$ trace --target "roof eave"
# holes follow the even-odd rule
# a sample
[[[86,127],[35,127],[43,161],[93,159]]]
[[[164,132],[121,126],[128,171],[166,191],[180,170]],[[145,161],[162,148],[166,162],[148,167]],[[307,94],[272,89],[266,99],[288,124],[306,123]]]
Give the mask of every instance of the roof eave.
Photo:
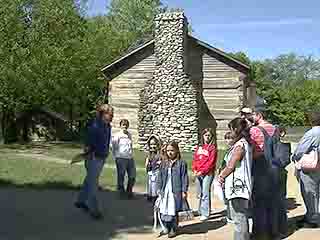
[[[154,39],[150,40],[144,44],[137,48],[125,55],[114,61],[110,64],[102,68],[101,71],[102,72],[105,74],[105,72],[106,72],[111,68],[118,63],[122,61],[131,55],[137,52],[138,52],[148,46],[154,43]]]
[[[192,38],[200,45],[210,50],[215,52],[224,57],[230,60],[247,69],[248,70],[250,70],[250,66],[247,66],[249,65],[243,63],[236,59],[231,56],[223,51],[208,44],[189,34],[188,36]]]

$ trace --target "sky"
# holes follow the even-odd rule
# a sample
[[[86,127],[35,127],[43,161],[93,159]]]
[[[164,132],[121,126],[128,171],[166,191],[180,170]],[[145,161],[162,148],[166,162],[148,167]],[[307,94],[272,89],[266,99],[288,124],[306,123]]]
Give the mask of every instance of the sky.
[[[213,46],[221,49],[227,52],[236,52],[241,51],[246,53],[251,59],[258,60],[269,58],[273,58],[281,54],[292,52],[302,55],[313,55],[320,58],[320,0],[162,0],[162,3],[170,8],[180,8],[184,9],[186,15],[194,30],[193,35]],[[89,0],[88,13],[90,16],[105,14],[110,0]]]

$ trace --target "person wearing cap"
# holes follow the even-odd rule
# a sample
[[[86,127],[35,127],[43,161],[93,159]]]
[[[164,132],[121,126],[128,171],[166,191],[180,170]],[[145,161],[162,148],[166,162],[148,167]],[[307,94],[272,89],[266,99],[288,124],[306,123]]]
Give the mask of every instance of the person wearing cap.
[[[88,124],[86,137],[85,142],[86,161],[85,159],[86,176],[76,202],[75,203],[76,207],[84,210],[89,213],[91,217],[95,219],[99,219],[104,218],[99,209],[97,199],[98,185],[99,177],[102,171],[105,161],[108,156],[109,152],[109,148],[111,137],[111,124],[113,117],[113,109],[111,105],[107,104],[103,104],[99,106],[98,105],[96,117]]]
[[[265,134],[272,136],[279,133],[277,128],[266,120],[265,109],[261,107],[257,107],[253,114],[253,121],[255,125],[250,128],[250,134],[251,140],[254,145],[253,164],[252,172],[254,180],[252,200],[253,204],[252,212],[253,216],[253,233],[258,239],[258,236],[265,236],[269,235],[272,239],[279,239],[281,236],[286,234],[287,228],[287,219],[285,207],[281,199],[281,187],[279,166],[272,164],[270,167],[264,153],[265,147]]]
[[[253,111],[252,109],[248,107],[245,107],[241,109],[240,113],[240,117],[245,119],[246,120],[248,124],[248,128],[252,128],[251,127],[253,124]]]

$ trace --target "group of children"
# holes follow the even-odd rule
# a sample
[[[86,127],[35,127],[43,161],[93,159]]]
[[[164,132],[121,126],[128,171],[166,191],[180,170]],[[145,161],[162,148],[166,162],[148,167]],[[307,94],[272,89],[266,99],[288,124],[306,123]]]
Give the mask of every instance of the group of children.
[[[187,195],[189,184],[188,169],[186,161],[182,159],[178,143],[173,141],[167,144],[163,144],[160,138],[155,135],[151,135],[147,141],[147,147],[148,153],[145,162],[147,181],[146,191],[147,200],[154,204],[158,200],[160,214],[162,222],[165,227],[160,233],[160,236],[167,234],[171,238],[176,236],[178,224],[178,212],[185,211],[184,207],[188,205],[187,200]],[[196,147],[192,164],[192,171],[196,184],[198,193],[199,205],[198,211],[200,216],[200,221],[206,221],[209,217],[211,210],[211,187],[216,169],[217,155],[217,151],[214,136],[211,129],[205,129],[202,133],[201,144]],[[116,161],[118,177],[118,190],[121,196],[125,196],[132,197],[132,190],[135,180],[135,166],[133,158],[132,143],[132,138],[128,131],[129,121],[124,119],[120,121],[121,131],[112,137],[112,151]],[[128,185],[126,191],[124,188],[124,175],[127,171],[128,179]]]

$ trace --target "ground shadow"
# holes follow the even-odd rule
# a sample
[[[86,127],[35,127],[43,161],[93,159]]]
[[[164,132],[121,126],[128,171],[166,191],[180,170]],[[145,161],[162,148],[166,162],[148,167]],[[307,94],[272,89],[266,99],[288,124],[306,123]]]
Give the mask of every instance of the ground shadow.
[[[208,233],[209,231],[218,229],[226,225],[227,223],[224,219],[216,221],[212,221],[211,218],[209,221],[191,224],[183,226],[180,228],[179,229],[179,235],[187,234],[188,235],[201,234]]]
[[[297,204],[296,198],[288,198],[286,199],[286,203],[287,209],[288,211],[293,210],[299,207],[300,206],[302,205],[298,203]]]
[[[80,186],[75,186],[73,183],[65,181],[47,181],[39,183],[21,183],[21,184],[13,182],[13,181],[2,179],[0,179],[0,187],[5,188],[12,188],[10,187],[19,188],[26,188],[36,190],[79,190],[80,188]],[[107,191],[107,189],[102,189],[105,191]]]
[[[105,217],[102,221],[93,221],[88,214],[74,207],[73,204],[78,192],[76,187],[69,186],[69,183],[61,182],[48,182],[41,184],[14,185],[11,181],[0,180],[0,205],[1,219],[6,219],[2,223],[0,230],[0,239],[31,239],[35,240],[40,239],[75,239],[79,240],[86,239],[110,239],[118,235],[126,235],[132,233],[151,233],[153,221],[152,205],[146,201],[143,195],[138,193],[133,200],[120,200],[118,194],[112,190],[102,189],[99,193],[99,199],[102,211]]]
[[[283,239],[286,239],[293,234],[298,230],[300,229],[297,226],[297,221],[301,220],[302,219],[304,215],[298,215],[300,216],[295,216],[288,219],[288,231],[286,235],[286,236],[283,237]]]

